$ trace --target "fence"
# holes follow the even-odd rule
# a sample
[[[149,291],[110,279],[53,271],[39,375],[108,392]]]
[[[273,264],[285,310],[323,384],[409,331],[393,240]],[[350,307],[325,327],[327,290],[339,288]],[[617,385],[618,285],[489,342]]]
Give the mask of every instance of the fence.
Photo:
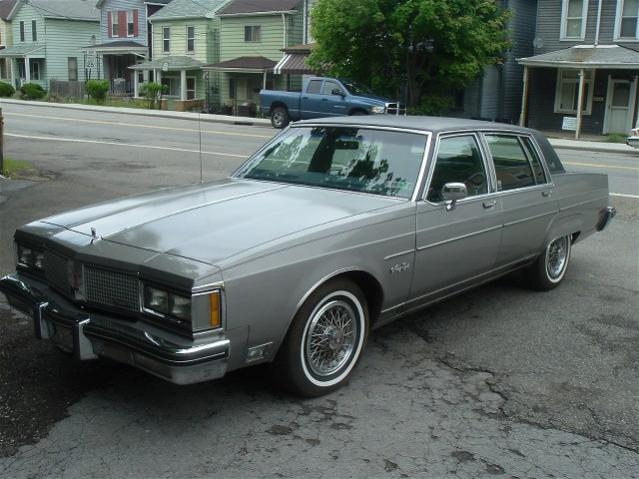
[[[83,98],[85,95],[85,83],[78,81],[67,81],[53,80],[53,79],[49,81],[49,95],[64,98]]]

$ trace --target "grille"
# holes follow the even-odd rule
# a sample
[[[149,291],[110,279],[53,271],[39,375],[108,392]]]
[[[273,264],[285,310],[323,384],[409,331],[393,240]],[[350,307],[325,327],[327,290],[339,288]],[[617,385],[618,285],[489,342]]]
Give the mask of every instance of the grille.
[[[402,104],[398,103],[387,103],[386,106],[386,110],[387,114],[394,115],[404,115],[406,111],[405,112],[405,108]]]
[[[85,294],[87,301],[98,304],[134,311],[139,311],[140,307],[139,292],[139,282],[136,278],[122,274],[102,270],[89,267],[84,267],[84,280]]]
[[[68,266],[69,260],[57,254],[47,251],[45,254],[45,275],[47,280],[50,285],[66,292],[70,290]]]

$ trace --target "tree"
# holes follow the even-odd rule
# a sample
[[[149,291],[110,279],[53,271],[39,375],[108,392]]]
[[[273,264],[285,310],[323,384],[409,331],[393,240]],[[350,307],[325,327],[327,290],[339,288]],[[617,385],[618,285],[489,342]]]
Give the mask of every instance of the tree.
[[[168,92],[168,86],[155,82],[148,82],[140,85],[139,89],[139,93],[149,102],[149,109],[154,109],[157,101],[158,101],[158,108],[162,107],[161,106],[162,95]]]
[[[381,93],[401,97],[405,88],[409,108],[419,111],[431,112],[442,107],[456,89],[463,88],[476,78],[485,66],[500,62],[502,54],[509,46],[506,27],[509,13],[498,6],[496,0],[318,0],[312,11],[312,33],[317,42],[307,62],[318,71],[367,83]]]

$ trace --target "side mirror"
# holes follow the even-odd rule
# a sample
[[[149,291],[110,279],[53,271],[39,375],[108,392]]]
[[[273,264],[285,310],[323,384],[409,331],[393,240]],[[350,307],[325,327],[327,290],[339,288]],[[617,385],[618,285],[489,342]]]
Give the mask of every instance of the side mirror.
[[[332,95],[337,95],[343,97],[345,96],[342,90],[338,88],[334,88],[331,92]]]
[[[442,188],[442,196],[446,204],[446,209],[449,211],[455,208],[456,202],[467,197],[468,195],[467,189],[465,184],[460,182],[450,182],[445,184]]]

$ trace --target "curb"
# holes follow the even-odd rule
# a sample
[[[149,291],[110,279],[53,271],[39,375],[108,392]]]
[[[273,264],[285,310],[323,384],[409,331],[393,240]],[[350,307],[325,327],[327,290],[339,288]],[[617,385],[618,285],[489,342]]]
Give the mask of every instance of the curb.
[[[271,127],[270,120],[266,119],[247,117],[237,117],[202,113],[176,112],[161,110],[151,110],[121,107],[95,106],[91,105],[55,103],[34,101],[29,101],[10,99],[2,99],[0,103],[13,104],[26,106],[58,108],[65,109],[86,111],[103,112],[117,114],[142,116],[208,122],[250,126]]]
[[[557,141],[557,139],[547,138],[554,149],[565,149],[579,151],[585,151],[606,153],[621,154],[626,155],[639,156],[639,151],[629,146],[619,144],[607,146],[597,143],[580,142],[568,143],[564,140]]]

